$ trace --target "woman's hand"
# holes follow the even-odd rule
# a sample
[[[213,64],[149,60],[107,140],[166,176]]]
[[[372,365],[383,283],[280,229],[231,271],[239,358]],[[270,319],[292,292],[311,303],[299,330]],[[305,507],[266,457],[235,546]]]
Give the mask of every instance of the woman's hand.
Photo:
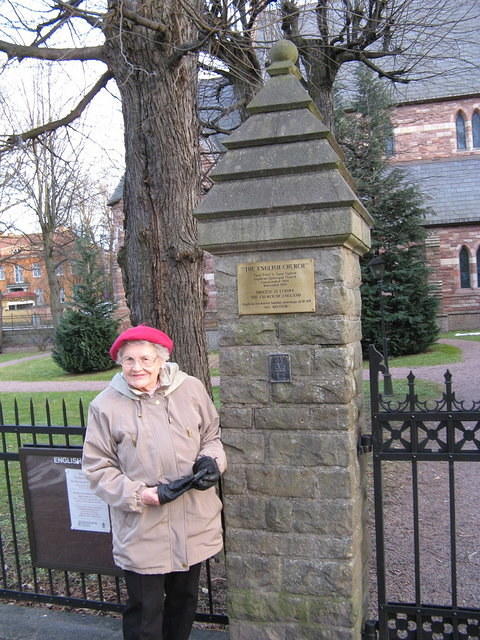
[[[159,498],[157,492],[157,487],[145,487],[140,494],[141,501],[144,505],[155,506],[160,506]]]

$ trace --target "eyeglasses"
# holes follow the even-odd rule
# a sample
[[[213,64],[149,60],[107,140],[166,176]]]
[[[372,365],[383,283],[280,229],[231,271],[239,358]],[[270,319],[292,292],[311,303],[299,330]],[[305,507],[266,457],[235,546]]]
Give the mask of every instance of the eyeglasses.
[[[152,356],[145,356],[137,360],[131,357],[126,357],[121,360],[121,365],[128,369],[134,368],[136,366],[142,369],[149,369],[153,367],[155,363],[159,356],[150,357]]]

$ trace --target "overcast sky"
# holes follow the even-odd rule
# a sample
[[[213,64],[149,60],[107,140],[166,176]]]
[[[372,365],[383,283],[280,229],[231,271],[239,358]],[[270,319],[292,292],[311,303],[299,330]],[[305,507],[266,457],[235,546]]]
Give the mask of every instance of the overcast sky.
[[[12,61],[5,65],[6,55],[0,54],[0,77],[0,97],[6,104],[0,116],[1,135],[9,133],[14,129],[18,132],[25,128],[27,116],[26,102],[35,103],[35,93],[47,90],[47,77],[51,74],[51,89],[56,117],[65,116],[107,68],[101,63],[72,61],[64,64],[48,63],[26,59],[21,62]],[[123,125],[120,103],[113,79],[95,98],[81,119],[72,124],[73,136],[78,135],[78,144],[83,144],[82,162],[92,176],[99,176],[112,192],[124,171]],[[9,21],[12,17],[12,4],[23,5],[23,18],[38,19],[39,14],[34,12],[49,6],[44,0],[31,0],[27,3],[11,3],[7,0],[0,0],[0,39],[11,40],[23,44],[31,44],[34,34],[11,29]],[[76,45],[82,46],[101,43],[104,38],[100,31],[91,29],[84,21],[77,21]],[[18,209],[10,213],[23,230],[30,231],[31,222],[25,209]],[[51,41],[51,46],[72,45],[67,30],[64,35]]]

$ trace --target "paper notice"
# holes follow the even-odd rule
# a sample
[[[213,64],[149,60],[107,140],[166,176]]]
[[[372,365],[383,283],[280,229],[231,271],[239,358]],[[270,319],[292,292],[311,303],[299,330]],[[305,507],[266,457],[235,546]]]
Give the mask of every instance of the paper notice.
[[[77,530],[110,533],[110,522],[108,506],[91,491],[87,478],[80,469],[75,469],[67,468],[65,470],[71,526],[71,530]]]

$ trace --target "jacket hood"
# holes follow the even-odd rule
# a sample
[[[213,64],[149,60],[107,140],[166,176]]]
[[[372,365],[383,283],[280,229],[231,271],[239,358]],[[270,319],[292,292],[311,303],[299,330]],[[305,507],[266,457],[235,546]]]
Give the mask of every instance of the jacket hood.
[[[162,392],[166,396],[170,394],[182,384],[188,377],[186,373],[181,371],[177,363],[167,362],[164,369],[161,373],[161,384],[158,390]],[[109,386],[110,386],[123,395],[135,400],[138,400],[144,393],[129,386],[122,373],[117,373],[112,379]]]

